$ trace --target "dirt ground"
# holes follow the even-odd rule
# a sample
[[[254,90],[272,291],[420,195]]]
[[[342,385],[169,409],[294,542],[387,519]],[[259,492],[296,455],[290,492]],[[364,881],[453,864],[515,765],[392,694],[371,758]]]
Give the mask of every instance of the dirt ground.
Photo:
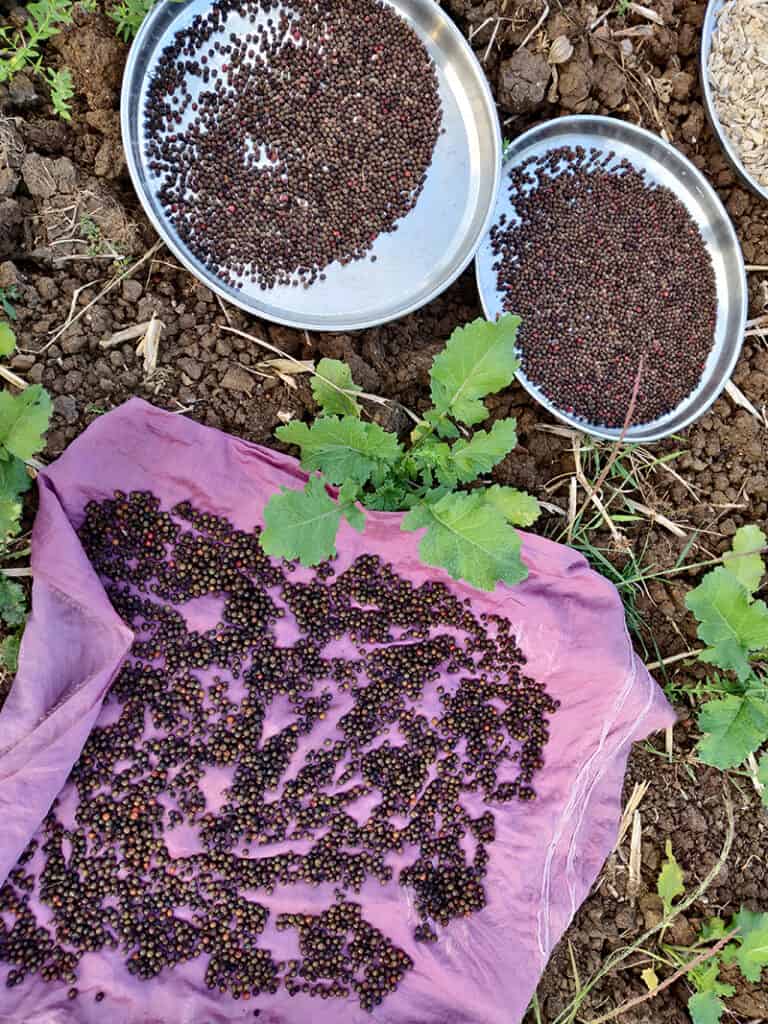
[[[306,377],[280,378],[260,365],[269,354],[250,341],[219,330],[224,324],[241,328],[299,358],[345,358],[363,388],[419,409],[427,403],[428,366],[455,326],[480,315],[472,269],[430,306],[398,322],[352,335],[309,334],[255,320],[221,304],[161,247],[103,300],[89,305],[112,275],[115,261],[128,268],[156,243],[128,181],[119,135],[119,87],[126,50],[105,18],[80,12],[72,30],[48,44],[49,61],[72,67],[77,91],[72,124],[54,120],[40,85],[22,76],[0,91],[0,287],[16,286],[20,350],[10,364],[25,380],[44,383],[56,402],[45,459],[55,458],[94,418],[133,395],[266,445],[286,413],[300,417],[313,407]],[[694,162],[716,187],[735,224],[748,265],[768,266],[768,206],[738,185],[706,123],[697,73],[698,36],[706,5],[685,0],[649,0],[657,19],[631,12],[626,18],[593,4],[506,0],[442,0],[481,59],[497,98],[504,132],[509,139],[544,118],[575,112],[612,114],[663,134]],[[767,911],[768,821],[749,782],[694,764],[695,726],[684,690],[692,674],[672,665],[665,676],[682,714],[670,759],[661,736],[634,753],[625,790],[644,780],[651,785],[641,805],[643,889],[633,904],[627,894],[628,839],[613,856],[550,963],[539,990],[542,1023],[550,1023],[575,992],[569,946],[582,983],[616,947],[629,943],[658,918],[655,884],[666,838],[671,838],[690,890],[719,856],[726,829],[724,794],[735,804],[736,836],[731,857],[704,899],[674,925],[672,940],[685,944],[704,915],[747,907]],[[624,526],[626,542],[648,567],[669,568],[686,548],[689,562],[721,553],[740,524],[766,525],[768,474],[764,424],[725,396],[693,428],[653,452],[682,452],[671,464],[683,480],[661,469],[646,474],[640,500],[681,528],[678,535],[646,518]],[[541,429],[552,423],[517,385],[493,401],[494,413],[519,417],[520,446],[497,470],[497,479],[522,487],[564,510],[575,463],[570,439]],[[683,573],[671,584],[653,581],[637,602],[647,626],[645,639],[664,659],[689,649],[696,634],[682,603],[689,581]],[[593,991],[579,1018],[588,1021],[646,990],[639,973],[649,962],[640,953]],[[759,337],[748,338],[733,380],[759,414],[768,400],[768,351]],[[627,1024],[686,1022],[687,986],[682,982],[620,1017]],[[102,346],[115,332],[157,316],[164,324],[156,367],[147,375],[135,340]],[[737,981],[737,995],[727,1002],[736,1022],[768,1020],[768,993]],[[768,312],[768,270],[749,273],[751,317]],[[573,46],[571,58],[554,66],[547,61],[554,40],[565,54]],[[626,560],[607,533],[593,540],[610,549],[617,566]],[[562,517],[553,511],[544,525],[555,536],[562,527]],[[12,4],[0,0],[0,17],[16,18]]]

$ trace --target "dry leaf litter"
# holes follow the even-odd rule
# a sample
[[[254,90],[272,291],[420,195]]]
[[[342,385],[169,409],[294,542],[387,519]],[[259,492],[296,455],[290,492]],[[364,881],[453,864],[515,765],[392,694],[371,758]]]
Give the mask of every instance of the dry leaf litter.
[[[718,15],[718,25],[713,37],[709,66],[709,76],[718,117],[730,141],[735,148],[747,172],[761,187],[768,188],[768,0],[730,0]]]

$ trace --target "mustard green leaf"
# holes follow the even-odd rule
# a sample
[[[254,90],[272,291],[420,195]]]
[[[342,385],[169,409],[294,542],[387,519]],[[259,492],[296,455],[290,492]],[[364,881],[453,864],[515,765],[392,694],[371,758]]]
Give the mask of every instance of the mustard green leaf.
[[[699,757],[705,763],[723,770],[737,766],[762,745],[768,736],[768,702],[757,697],[729,695],[720,699],[708,701],[704,706],[699,716],[698,725],[704,735],[698,746]]]
[[[757,590],[765,570],[764,560],[759,552],[766,546],[766,535],[756,526],[752,524],[741,527],[735,534],[732,545],[732,551],[727,553],[723,557],[723,563],[726,569],[739,580],[748,591],[752,593]]]
[[[452,578],[463,580],[482,590],[492,591],[500,580],[512,586],[527,578],[528,572],[520,557],[520,538],[516,530],[507,523],[499,511],[485,502],[482,492],[467,493],[456,492],[446,494],[434,503],[421,502],[404,516],[401,529],[408,531],[426,529],[419,545],[420,557],[425,564],[444,568]]]
[[[468,483],[489,472],[514,448],[517,442],[516,421],[513,417],[494,422],[490,431],[480,430],[475,432],[469,441],[462,439],[455,442],[451,450],[453,464],[460,482]]]
[[[665,845],[666,859],[662,864],[662,868],[657,881],[657,891],[662,900],[665,917],[670,914],[674,906],[675,899],[684,893],[683,874],[673,854],[671,842],[667,840]]]
[[[275,433],[281,440],[298,446],[301,450],[301,466],[308,472],[319,470],[326,476],[329,482],[340,485],[349,480],[362,484],[372,479],[375,483],[383,482],[387,471],[402,455],[402,449],[395,436],[374,423],[357,420],[350,417],[324,417],[315,421],[310,428],[303,422],[294,421],[278,428]]]
[[[506,387],[511,383],[520,365],[515,353],[516,336],[520,321],[519,317],[508,314],[493,322],[478,319],[468,325],[455,329],[445,347],[434,359],[430,373],[432,401],[438,416],[448,415],[465,424],[473,425],[487,419],[488,411],[481,399]]]
[[[531,495],[513,488],[500,485],[494,485],[484,490],[486,501],[498,509],[510,523],[517,526],[526,527],[532,525],[541,514],[541,509],[537,500]]]
[[[726,1007],[721,999],[711,989],[703,992],[697,992],[688,999],[688,1009],[691,1016],[692,1024],[719,1024]]]
[[[29,459],[44,446],[44,434],[47,429],[50,418],[52,405],[49,395],[40,385],[32,385],[19,394],[12,394],[7,391],[0,392],[0,443],[7,452],[23,460]]]
[[[316,401],[327,415],[336,414],[358,417],[362,408],[352,395],[358,393],[363,389],[354,384],[349,366],[339,359],[322,358],[315,369],[320,376],[313,376],[311,383],[312,392]]]
[[[297,559],[305,566],[316,565],[335,554],[335,542],[342,513],[341,506],[330,497],[322,480],[312,476],[303,490],[282,489],[281,493],[273,496],[264,508],[265,527],[260,536],[261,545],[266,554],[291,560]]]
[[[686,604],[699,621],[698,634],[702,641],[708,645],[706,656],[701,659],[736,673],[743,681],[750,673],[749,652],[768,648],[768,609],[763,601],[753,601],[748,591],[730,570],[720,567],[707,574],[699,585],[686,596]]]

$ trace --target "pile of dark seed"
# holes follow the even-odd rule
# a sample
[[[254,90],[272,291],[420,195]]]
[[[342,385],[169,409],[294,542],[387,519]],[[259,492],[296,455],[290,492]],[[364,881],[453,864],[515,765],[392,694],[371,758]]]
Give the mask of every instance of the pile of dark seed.
[[[618,161],[614,153],[563,147],[524,161],[509,174],[509,188],[516,219],[508,223],[505,214],[491,232],[498,290],[503,293],[503,308],[522,317],[519,342],[524,373],[556,406],[595,425],[622,427],[627,417],[633,389],[640,370],[639,392],[631,423],[647,423],[673,410],[696,389],[715,338],[717,295],[713,264],[698,228],[686,208],[670,189],[652,183],[626,159]]]
[[[367,255],[379,235],[397,230],[397,222],[413,208],[426,180],[443,115],[434,64],[415,32],[389,5],[378,0],[292,0],[284,6],[275,0],[219,0],[178,34],[162,54],[148,93],[145,110],[148,167],[158,183],[158,199],[186,245],[208,269],[233,286],[253,281],[265,289],[281,284],[311,286],[334,260],[343,265]]]
[[[365,919],[365,907],[351,898],[369,879],[411,888],[420,918],[414,940],[437,941],[436,929],[485,907],[487,864],[495,836],[495,808],[513,800],[531,801],[555,702],[521,670],[524,662],[506,618],[480,615],[439,583],[414,586],[377,557],[365,555],[339,574],[329,562],[300,582],[293,564],[273,562],[260,549],[258,531],[246,532],[185,502],[166,512],[150,493],[135,492],[88,505],[79,536],[116,609],[137,635],[130,655],[106,698],[107,723],[93,730],[63,792],[0,892],[0,960],[10,965],[5,984],[13,988],[30,975],[65,984],[75,999],[79,961],[91,951],[118,949],[129,971],[142,980],[202,956],[207,987],[243,1000],[283,989],[322,998],[354,998],[369,1011],[394,990],[413,965],[411,957]],[[179,607],[205,596],[221,600],[220,622],[200,632],[190,628]],[[290,912],[292,887],[299,883],[328,887],[326,904],[313,914],[299,898]],[[218,810],[209,809],[204,783],[211,768],[231,777]],[[172,856],[174,829],[192,828],[202,853]],[[295,933],[295,956],[276,959],[269,945],[275,930]],[[422,701],[430,689],[439,696],[440,713],[425,717]],[[350,641],[355,655],[345,658],[325,650],[341,638]],[[487,808],[475,817],[463,804],[467,795],[483,798]],[[299,634],[290,645],[276,637],[288,624]],[[282,911],[271,920],[269,897],[278,890]],[[389,857],[403,854],[408,864],[396,876]]]

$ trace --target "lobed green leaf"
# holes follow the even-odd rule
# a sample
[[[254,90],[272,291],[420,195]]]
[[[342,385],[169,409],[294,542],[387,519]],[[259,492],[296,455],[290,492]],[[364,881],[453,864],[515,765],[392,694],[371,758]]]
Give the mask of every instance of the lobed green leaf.
[[[304,566],[314,566],[335,554],[335,542],[342,515],[342,507],[330,497],[322,480],[312,476],[303,490],[282,489],[281,493],[273,496],[264,508],[264,518],[265,526],[260,536],[261,547],[269,555],[291,560],[298,559]]]
[[[668,916],[673,909],[676,898],[684,893],[683,873],[673,854],[671,841],[667,840],[665,845],[666,859],[663,863],[657,882],[657,891],[662,900],[664,909],[664,915]]]
[[[322,417],[309,427],[303,422],[292,422],[278,428],[275,433],[281,440],[298,446],[301,450],[301,466],[308,472],[320,470],[332,484],[341,484],[349,480],[362,484],[370,480],[377,484],[386,478],[388,468],[394,465],[402,455],[402,449],[395,436],[374,423],[364,422],[348,417]]]
[[[455,442],[451,450],[453,464],[460,482],[468,483],[491,471],[517,444],[516,421],[513,417],[494,422],[490,431],[477,430],[469,441],[461,439]]]
[[[9,324],[2,322],[0,325],[0,356],[8,356],[15,350],[16,344],[16,336]]]
[[[729,695],[723,698],[706,702],[700,714],[698,723],[701,731],[705,734],[698,747],[699,756],[705,763],[724,770],[738,765],[762,745],[768,735],[768,702],[758,697]]]
[[[482,493],[447,493],[433,503],[421,502],[404,517],[401,528],[407,531],[426,529],[419,545],[420,557],[425,564],[443,568],[455,579],[461,579],[482,590],[493,590],[500,580],[512,586],[526,579],[528,572],[520,557],[520,538],[516,530],[509,525],[498,510],[485,502]]]
[[[0,617],[7,626],[14,627],[22,625],[26,619],[27,612],[25,595],[22,586],[4,576],[0,576]]]
[[[326,415],[359,416],[362,409],[353,396],[345,392],[359,393],[362,389],[353,383],[350,367],[341,361],[324,357],[317,365],[317,372],[321,377],[314,376],[311,381],[312,392],[316,401]]]
[[[766,535],[756,526],[751,524],[742,527],[735,533],[732,545],[732,551],[727,553],[723,557],[723,563],[726,569],[740,581],[750,594],[757,590],[765,570],[764,562],[760,552],[766,545]]]
[[[40,385],[32,385],[19,394],[14,395],[7,391],[0,392],[0,443],[6,452],[23,460],[29,459],[44,446],[44,434],[49,424],[52,405],[49,395]]]
[[[520,365],[515,355],[515,344],[520,318],[509,314],[494,322],[479,319],[464,327],[457,328],[450,337],[445,348],[435,358],[430,371],[432,400],[437,414],[442,417],[448,415],[465,424],[473,425],[487,419],[488,411],[481,399],[506,387],[511,383]]]
[[[698,635],[709,648],[699,657],[704,661],[735,672],[742,681],[751,673],[749,653],[768,647],[768,609],[763,601],[754,601],[745,587],[729,569],[720,567],[706,575],[700,584],[686,596],[686,605],[699,620]]]
[[[720,1024],[726,1006],[713,990],[707,990],[696,993],[689,998],[687,1006],[692,1020],[692,1024]]]
[[[736,962],[745,978],[754,984],[760,981],[763,969],[768,965],[768,913],[759,913],[743,909],[732,919],[732,926],[740,928],[734,942],[727,947],[723,954],[723,961],[727,963]]]

